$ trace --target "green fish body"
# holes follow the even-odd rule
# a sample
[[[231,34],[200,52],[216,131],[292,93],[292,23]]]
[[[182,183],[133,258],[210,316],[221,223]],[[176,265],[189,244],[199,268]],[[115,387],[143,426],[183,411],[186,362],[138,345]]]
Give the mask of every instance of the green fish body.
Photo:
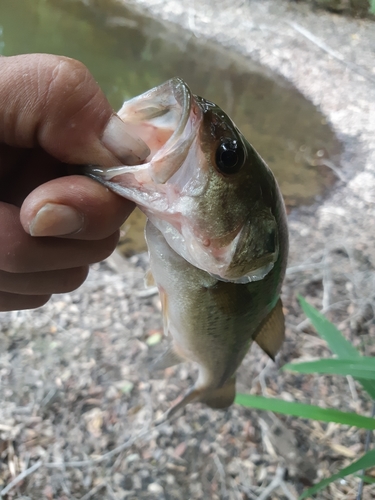
[[[146,236],[150,257],[151,274],[159,290],[162,304],[165,334],[171,339],[171,344],[164,356],[157,361],[156,366],[161,369],[185,360],[195,362],[199,368],[199,376],[194,386],[185,397],[170,410],[169,416],[189,402],[200,401],[214,408],[224,408],[232,404],[235,396],[235,374],[253,340],[274,359],[284,339],[284,318],[280,296],[281,287],[285,273],[288,251],[288,234],[285,209],[278,185],[270,169],[225,113],[216,105],[191,93],[185,82],[176,78],[124,104],[119,114],[150,147],[150,155],[142,165],[109,168],[89,167],[88,174],[123,196],[135,201],[148,217]]]

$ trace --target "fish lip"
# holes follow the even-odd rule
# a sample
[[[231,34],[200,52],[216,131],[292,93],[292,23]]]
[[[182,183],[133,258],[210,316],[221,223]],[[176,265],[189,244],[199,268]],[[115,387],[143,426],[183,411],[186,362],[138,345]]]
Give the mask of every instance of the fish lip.
[[[149,168],[151,164],[165,159],[169,156],[173,154],[179,143],[179,138],[184,142],[183,134],[193,114],[198,115],[201,108],[196,102],[190,89],[186,83],[179,77],[174,77],[152,90],[152,95],[149,91],[126,102],[125,104],[142,98],[149,99],[153,106],[160,109],[161,114],[166,113],[174,107],[173,103],[168,103],[166,97],[172,93],[175,100],[181,112],[176,121],[173,132],[166,142],[150,156],[141,165],[122,165],[106,168],[99,165],[86,165],[84,171],[85,174],[104,184],[115,177],[124,173],[132,173]],[[164,178],[162,183],[166,182],[173,174]],[[113,184],[111,188],[117,191]],[[191,141],[187,141],[189,147]],[[139,106],[142,107],[141,100]]]

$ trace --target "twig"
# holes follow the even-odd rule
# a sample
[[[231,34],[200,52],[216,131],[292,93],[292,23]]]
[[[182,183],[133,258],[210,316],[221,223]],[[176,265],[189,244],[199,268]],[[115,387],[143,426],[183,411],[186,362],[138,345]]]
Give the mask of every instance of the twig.
[[[216,466],[219,474],[221,478],[221,486],[222,498],[224,499],[228,497],[228,492],[226,486],[226,477],[225,470],[217,454],[214,454],[213,459]]]
[[[339,53],[335,51],[314,35],[309,31],[298,24],[294,22],[289,21],[285,21],[288,25],[322,50],[328,54],[336,60],[345,66],[351,71],[363,77],[369,81],[375,84],[375,78],[372,77],[367,70],[362,67],[350,62],[346,61],[344,57]]]
[[[271,483],[269,485],[258,498],[258,500],[266,500],[272,492],[276,489],[280,487],[282,488],[285,495],[291,500],[296,500],[295,496],[290,492],[286,486],[284,481],[284,477],[286,469],[284,467],[278,466],[275,476]]]
[[[338,301],[329,305],[327,308],[321,308],[320,313],[324,314],[329,311],[338,307],[348,302],[350,302],[350,300],[341,300],[343,301]],[[295,327],[296,330],[300,331],[304,329],[305,327],[309,326],[311,322],[309,318],[307,318],[301,322],[296,326]]]
[[[92,489],[79,500],[87,500],[89,499],[99,491],[105,487],[106,487],[106,483],[104,482],[103,482],[99,484]]]
[[[198,36],[196,30],[196,15],[195,0],[193,0],[193,4],[188,10],[188,23],[190,32],[191,32],[196,39]]]
[[[157,294],[158,293],[158,289],[155,285],[155,287],[151,287],[144,290],[140,290],[136,292],[135,291],[135,296],[139,298],[148,298],[153,296]]]
[[[353,399],[357,404],[358,400],[358,394],[355,385],[353,377],[351,375],[347,375],[346,377],[349,387]]]
[[[116,496],[113,490],[109,484],[106,485],[107,493],[110,496],[111,500],[116,500]]]
[[[270,359],[268,359],[266,364],[262,370],[259,373],[253,380],[252,383],[252,387],[258,379],[258,381],[259,381],[263,395],[266,396],[266,388],[267,386],[265,381],[265,377],[270,369],[274,364],[274,362]]]
[[[366,454],[369,450],[372,432],[371,430],[367,430],[365,442],[365,452]],[[363,490],[364,486],[364,482],[363,477],[362,478],[359,485],[358,492],[356,500],[362,500]],[[374,399],[371,415],[371,417],[375,417],[375,401]],[[365,470],[362,470],[362,476],[366,475],[365,474]]]
[[[339,180],[343,182],[347,182],[347,178],[346,177],[336,165],[331,161],[327,159],[323,158],[322,159],[314,160],[314,164],[317,166],[323,165],[324,166],[331,169],[336,175],[339,179]]]
[[[260,380],[259,381],[260,387],[261,387],[263,396],[267,396],[267,387],[266,380],[265,378],[267,374],[271,367],[274,363],[272,359],[268,359],[266,365],[263,369],[253,381],[253,385],[256,379]]]
[[[324,263],[323,278],[322,282],[323,288],[322,309],[325,311],[329,310],[332,285],[331,272],[329,257],[329,251],[330,250],[326,249],[324,259]]]
[[[305,271],[309,270],[322,269],[323,265],[323,261],[318,263],[309,263],[292,266],[288,267],[286,271],[286,275],[290,275],[296,273]]]
[[[13,426],[11,426],[3,424],[0,423],[0,431],[9,432],[13,429]]]
[[[286,497],[290,500],[296,500],[296,497],[291,493],[287,487],[285,482],[283,480],[280,485],[281,488]]]
[[[56,468],[75,467],[77,468],[89,466],[101,463],[107,460],[120,453],[126,449],[132,446],[137,439],[141,438],[149,432],[148,429],[141,432],[137,435],[110,451],[96,458],[92,459],[78,461],[60,462],[51,462],[43,464],[46,468]]]
[[[10,490],[16,486],[27,477],[33,473],[43,465],[43,464],[42,460],[37,461],[37,462],[27,469],[26,469],[16,477],[4,488],[0,491],[0,498],[5,496]]]
[[[85,460],[78,461],[60,462],[51,462],[42,464],[47,468],[55,468],[76,467],[76,468],[89,466],[98,464],[103,462],[122,452],[130,447],[138,440],[149,434],[150,438],[152,437],[151,431],[160,427],[168,422],[166,419],[152,426],[153,421],[149,420],[143,427],[143,429],[136,435],[107,453],[96,458]]]
[[[229,477],[229,480],[230,484],[229,484],[231,491],[232,489],[233,496],[232,496],[234,500],[243,500],[244,497],[243,496],[240,490],[236,480],[232,477]],[[251,498],[248,499],[251,500]]]
[[[270,427],[268,422],[264,419],[262,417],[258,416],[258,422],[260,426],[262,435],[262,440],[263,444],[267,451],[272,457],[277,458],[278,456],[271,440],[269,437],[269,431]]]

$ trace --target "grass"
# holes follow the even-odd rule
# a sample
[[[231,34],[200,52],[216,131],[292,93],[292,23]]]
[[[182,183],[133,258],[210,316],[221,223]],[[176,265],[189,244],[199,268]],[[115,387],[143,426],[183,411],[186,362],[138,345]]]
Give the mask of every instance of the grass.
[[[300,303],[303,310],[322,339],[326,341],[331,350],[337,357],[301,363],[292,363],[284,366],[283,369],[304,373],[322,373],[343,376],[351,375],[361,384],[371,399],[375,400],[375,359],[362,356],[356,349],[326,317],[300,297]],[[293,402],[289,402],[275,398],[268,398],[252,395],[238,394],[236,398],[237,403],[246,407],[261,409],[298,417],[329,422],[333,422],[363,428],[373,432],[375,428],[375,418],[362,416],[352,412],[344,412],[333,409],[327,409],[316,406]],[[333,482],[346,476],[375,466],[375,450],[367,451],[363,456],[338,472],[323,480],[303,492],[298,500],[302,500],[315,494]],[[364,473],[359,476],[363,482],[371,483],[374,479]],[[373,6],[375,9],[375,0],[373,0]]]

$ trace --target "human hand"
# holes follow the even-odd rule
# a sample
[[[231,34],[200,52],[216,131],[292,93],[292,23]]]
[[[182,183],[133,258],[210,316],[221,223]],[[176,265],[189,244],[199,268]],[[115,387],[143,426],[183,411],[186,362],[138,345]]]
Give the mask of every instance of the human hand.
[[[111,254],[118,241],[118,229],[133,209],[133,203],[118,196],[89,178],[77,175],[68,175],[72,165],[96,164],[108,167],[123,164],[137,164],[144,160],[149,152],[146,144],[128,134],[128,128],[116,115],[88,70],[79,61],[57,56],[36,54],[0,58],[0,311],[34,308],[43,305],[53,293],[69,292],[81,285],[88,273],[88,265],[102,260]]]

